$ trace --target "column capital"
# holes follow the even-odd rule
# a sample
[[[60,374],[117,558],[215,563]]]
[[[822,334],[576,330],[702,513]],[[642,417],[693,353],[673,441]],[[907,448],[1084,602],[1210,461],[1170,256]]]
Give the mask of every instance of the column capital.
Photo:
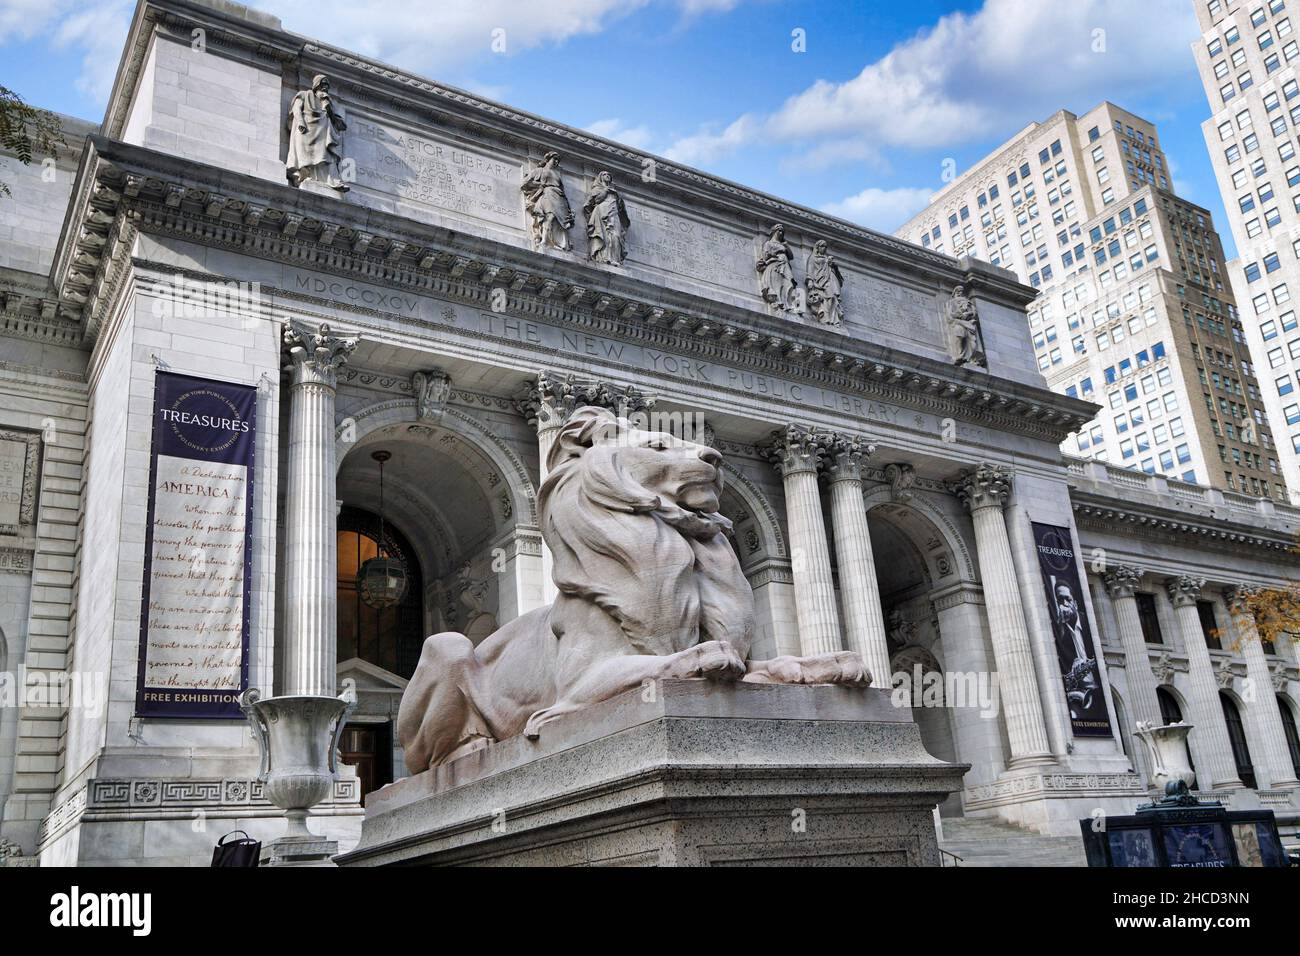
[[[972,512],[985,508],[992,507],[1003,508],[1012,490],[1013,476],[1010,469],[999,465],[983,462],[973,468],[963,471],[950,485],[951,489]]]
[[[1253,622],[1254,616],[1254,606],[1253,602],[1262,589],[1258,587],[1239,583],[1225,589],[1223,593],[1224,600],[1234,618],[1249,617]]]
[[[826,457],[822,464],[827,480],[832,483],[843,480],[852,480],[861,481],[863,467],[876,449],[875,445],[856,435],[837,433],[829,433],[824,436]]]
[[[539,430],[561,426],[577,408],[587,406],[601,407],[621,416],[645,412],[654,405],[654,399],[648,398],[634,386],[616,384],[604,381],[580,379],[572,374],[565,375],[542,369],[514,401],[515,408],[531,426]]]
[[[761,447],[761,451],[774,465],[783,477],[803,472],[816,474],[827,449],[828,435],[808,426],[792,423],[773,431],[768,443]]]
[[[334,389],[337,384],[337,371],[347,360],[359,341],[359,336],[336,336],[327,323],[315,328],[308,324],[294,319],[286,319],[283,328],[283,343],[287,356],[286,368],[292,372],[292,384],[319,384]]]
[[[1112,566],[1103,576],[1103,581],[1108,592],[1112,599],[1127,598],[1132,598],[1145,570],[1138,566],[1121,564]]]
[[[1181,575],[1166,579],[1166,585],[1170,599],[1175,607],[1194,606],[1199,597],[1206,582],[1206,578],[1187,575]]]

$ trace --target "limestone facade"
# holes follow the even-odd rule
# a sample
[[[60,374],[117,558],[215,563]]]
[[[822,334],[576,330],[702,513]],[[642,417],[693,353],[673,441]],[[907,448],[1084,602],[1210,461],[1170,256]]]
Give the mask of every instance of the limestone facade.
[[[284,825],[258,791],[258,752],[242,720],[147,718],[136,712],[154,376],[169,370],[257,388],[250,575],[249,683],[268,693],[327,692],[350,680],[360,699],[341,748],[354,764],[311,824],[348,847],[356,841],[362,791],[402,773],[391,724],[424,635],[454,629],[475,641],[550,600],[537,506],[544,454],[574,403],[609,406],[720,449],[726,459],[723,510],[758,609],[755,657],[859,649],[880,685],[938,674],[944,693],[906,698],[929,752],[972,767],[941,813],[998,816],[1044,832],[1071,833],[1096,809],[1125,814],[1146,794],[1129,733],[1161,690],[1206,722],[1191,735],[1204,784],[1236,806],[1263,805],[1296,816],[1294,732],[1300,689],[1294,647],[1204,646],[1165,582],[1192,578],[1228,633],[1228,589],[1280,585],[1295,577],[1300,511],[1228,492],[1061,457],[1059,442],[1094,416],[1095,406],[1048,389],[1028,341],[1025,310],[1036,294],[1007,271],[911,245],[283,31],[273,17],[231,4],[146,0],[139,7],[103,127],[79,130],[56,178],[63,224],[1,270],[0,440],[18,478],[17,522],[0,528],[0,668],[23,693],[0,708],[0,836],[49,864],[205,863],[218,836],[237,827],[270,840]],[[1078,598],[1096,634],[1109,736],[1074,736],[1030,522],[1066,527],[1088,586]],[[285,179],[288,105],[322,73],[348,116],[342,168],[348,191],[296,188]],[[798,292],[808,256],[820,239],[842,278],[839,325],[810,314],[798,296],[772,304],[757,266],[779,222]],[[385,545],[408,565],[411,592],[382,617],[358,602],[349,577],[378,535],[377,449],[386,450]],[[567,243],[537,242],[520,184],[553,151],[575,219]],[[955,362],[944,321],[954,286],[972,300],[983,362]],[[1241,780],[1224,711],[1211,707],[1210,686],[1235,701],[1255,779]],[[582,209],[595,188],[604,199],[604,233],[622,255],[591,259]],[[1132,590],[1153,600],[1162,642],[1151,641],[1109,575],[1122,564]],[[30,692],[33,676],[52,676],[85,693],[52,701]],[[246,295],[212,304],[231,282]]]

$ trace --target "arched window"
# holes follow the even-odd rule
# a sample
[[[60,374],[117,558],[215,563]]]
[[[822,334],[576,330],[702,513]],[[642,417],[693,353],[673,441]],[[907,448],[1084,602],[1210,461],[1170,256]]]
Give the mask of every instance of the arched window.
[[[1157,697],[1163,723],[1166,725],[1183,722],[1183,716],[1176,697],[1164,687],[1158,687],[1157,692]],[[1195,766],[1189,745],[1188,750],[1189,765],[1195,772]],[[1198,781],[1194,778],[1190,789],[1198,789]]]
[[[1256,783],[1243,724],[1238,708],[1230,696],[1220,692],[1220,699],[1237,773],[1244,784],[1252,789],[1256,787]]]
[[[337,525],[337,545],[338,661],[359,658],[406,679],[411,677],[417,664],[424,637],[422,605],[423,584],[418,561],[408,540],[387,521],[384,526],[385,552],[402,562],[406,570],[408,586],[402,601],[395,607],[382,610],[371,608],[362,601],[356,587],[356,576],[362,563],[378,553],[379,520],[376,516],[360,509],[344,507],[339,515]]]
[[[1278,695],[1278,703],[1291,761],[1294,773],[1300,778],[1300,732],[1297,728],[1296,715],[1288,699],[1282,695]]]

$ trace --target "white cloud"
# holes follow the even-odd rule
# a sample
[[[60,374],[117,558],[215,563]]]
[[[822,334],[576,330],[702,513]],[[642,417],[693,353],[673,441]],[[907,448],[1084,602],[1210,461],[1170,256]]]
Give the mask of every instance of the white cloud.
[[[288,30],[427,75],[443,76],[469,63],[499,54],[502,40],[505,56],[603,31],[618,20],[650,4],[668,5],[687,17],[729,11],[746,0],[548,0],[534,3],[517,0],[443,0],[427,5],[393,5],[377,12],[377,4],[345,0],[249,0],[248,5],[278,16]],[[64,47],[73,46],[84,51],[84,71],[78,85],[103,99],[107,96],[134,5],[132,0],[0,0],[0,43],[44,37]]]
[[[823,212],[884,232],[892,232],[928,204],[932,191],[926,188],[903,187],[894,189],[883,189],[871,187],[842,200],[823,205]]]
[[[645,125],[630,127],[625,126],[620,119],[610,118],[591,123],[586,128],[589,132],[600,137],[624,144],[635,149],[647,149],[653,136]]]
[[[838,142],[845,156],[853,156],[860,143],[921,149],[968,142],[992,135],[1006,135],[1061,108],[1088,109],[1102,99],[1121,100],[1185,82],[1195,69],[1188,45],[1198,32],[1191,5],[1184,0],[1077,0],[1066,5],[1055,0],[988,0],[978,12],[946,14],[932,27],[903,42],[848,81],[819,80],[765,116],[746,115],[746,136],[720,140],[704,132],[683,139],[688,148],[707,141],[711,159],[756,140],[809,146],[831,156]]]
[[[666,158],[689,165],[703,165],[729,153],[755,138],[761,126],[761,121],[755,117],[744,114],[719,132],[705,130],[695,135],[678,139],[665,152]]]

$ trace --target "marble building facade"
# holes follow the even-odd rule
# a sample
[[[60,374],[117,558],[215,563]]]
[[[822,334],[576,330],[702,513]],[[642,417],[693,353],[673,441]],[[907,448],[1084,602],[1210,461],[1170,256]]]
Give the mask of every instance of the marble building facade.
[[[360,698],[342,749],[352,765],[311,824],[348,845],[359,827],[362,794],[402,773],[391,722],[424,634],[454,628],[476,640],[550,599],[549,562],[538,527],[537,496],[546,452],[568,410],[594,403],[692,431],[726,456],[724,510],[759,612],[756,656],[857,649],[883,684],[896,672],[957,677],[939,704],[913,710],[931,753],[971,764],[963,790],[940,807],[943,815],[995,816],[1043,833],[1070,834],[1092,812],[1125,813],[1146,796],[1146,770],[1129,733],[1174,703],[1190,722],[1199,783],[1236,807],[1267,805],[1289,820],[1298,814],[1295,740],[1300,680],[1293,646],[1264,647],[1230,611],[1241,587],[1281,586],[1295,577],[1300,511],[1265,500],[1061,457],[1059,442],[1093,416],[1096,406],[1048,390],[1029,345],[1025,310],[1035,295],[1008,271],[924,249],[284,31],[275,18],[228,3],[142,0],[102,126],[72,125],[52,185],[35,168],[11,168],[15,198],[41,187],[40,218],[0,205],[11,242],[0,243],[0,443],[8,481],[0,523],[0,663],[13,690],[0,714],[0,837],[9,856],[48,864],[204,863],[217,836],[236,827],[270,839],[284,824],[260,791],[257,749],[243,720],[142,716],[137,706],[155,377],[169,371],[256,388],[257,419],[249,543],[247,684],[275,693],[332,693],[348,681]],[[1097,635],[1103,734],[1075,735],[1031,525],[1064,527],[1088,584],[1077,598]],[[342,129],[340,156],[286,178],[286,155],[302,155],[285,120],[324,76]],[[405,563],[411,588],[401,607],[374,615],[359,602],[350,577],[381,533],[377,450],[386,451],[383,544]],[[960,682],[996,690],[996,706],[955,699]],[[31,693],[33,674],[77,695]],[[1206,606],[1222,630],[1205,639]]]

